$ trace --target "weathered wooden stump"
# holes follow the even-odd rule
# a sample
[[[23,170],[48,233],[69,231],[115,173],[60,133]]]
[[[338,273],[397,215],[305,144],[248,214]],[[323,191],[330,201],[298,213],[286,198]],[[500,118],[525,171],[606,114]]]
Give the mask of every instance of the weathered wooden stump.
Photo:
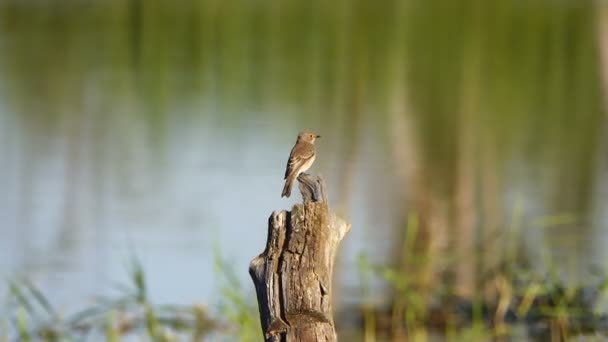
[[[340,243],[343,238],[350,229],[351,225],[334,214],[328,207],[323,179],[303,174],[298,178],[304,203],[295,205],[290,211],[273,212],[269,219],[267,244],[264,252],[252,260],[249,271],[256,289],[263,334],[266,341],[337,341],[332,312],[332,276],[334,259]]]

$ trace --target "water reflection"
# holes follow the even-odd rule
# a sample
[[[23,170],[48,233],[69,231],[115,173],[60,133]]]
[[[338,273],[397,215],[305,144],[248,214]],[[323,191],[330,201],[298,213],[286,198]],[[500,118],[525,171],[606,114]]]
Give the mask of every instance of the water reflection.
[[[212,302],[216,287],[212,258],[214,246],[231,259],[246,285],[248,261],[262,249],[266,235],[265,220],[272,210],[289,207],[296,199],[280,199],[283,165],[298,130],[310,128],[324,136],[314,171],[326,175],[335,206],[354,223],[341,255],[341,286],[348,290],[359,286],[354,258],[363,251],[379,262],[400,264],[420,274],[422,288],[445,271],[446,254],[465,261],[450,268],[461,294],[474,292],[480,272],[497,264],[514,249],[507,243],[511,227],[522,233],[528,255],[540,271],[552,262],[577,279],[585,275],[590,262],[603,265],[606,220],[601,211],[605,200],[606,150],[597,34],[592,5],[570,6],[542,2],[528,8],[519,3],[480,4],[466,0],[460,10],[439,4],[345,2],[274,3],[266,8],[245,1],[227,4],[211,1],[179,6],[139,1],[46,3],[17,1],[0,4],[0,125],[0,183],[5,196],[0,197],[0,273],[4,278],[27,274],[62,307],[82,306],[94,294],[108,293],[116,282],[126,281],[126,262],[134,252],[140,257],[148,273],[152,296],[157,302]],[[417,251],[431,256],[423,266],[402,259],[403,229],[412,212],[420,216],[420,234],[414,238]],[[571,217],[545,229],[533,222],[546,214]]]

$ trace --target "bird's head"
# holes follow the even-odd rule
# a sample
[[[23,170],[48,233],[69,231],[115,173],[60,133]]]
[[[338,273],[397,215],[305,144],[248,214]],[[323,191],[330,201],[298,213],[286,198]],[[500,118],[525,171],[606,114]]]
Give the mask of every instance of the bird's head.
[[[322,137],[310,131],[303,131],[299,133],[297,141],[302,141],[310,143],[314,143],[316,139]]]

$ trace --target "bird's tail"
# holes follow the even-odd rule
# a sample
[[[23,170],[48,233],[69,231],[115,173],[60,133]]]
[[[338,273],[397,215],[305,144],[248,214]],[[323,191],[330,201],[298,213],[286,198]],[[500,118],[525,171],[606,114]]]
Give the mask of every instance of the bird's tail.
[[[282,192],[281,197],[290,197],[291,193],[291,189],[294,179],[293,180],[290,176],[286,181]]]

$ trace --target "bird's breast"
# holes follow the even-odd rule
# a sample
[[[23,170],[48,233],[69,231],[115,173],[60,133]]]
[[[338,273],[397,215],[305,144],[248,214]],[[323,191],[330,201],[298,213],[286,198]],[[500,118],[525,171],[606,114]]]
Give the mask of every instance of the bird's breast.
[[[315,159],[316,155],[317,154],[312,154],[314,155],[310,158],[304,163],[299,171],[299,173],[301,173],[307,171],[312,165]]]

